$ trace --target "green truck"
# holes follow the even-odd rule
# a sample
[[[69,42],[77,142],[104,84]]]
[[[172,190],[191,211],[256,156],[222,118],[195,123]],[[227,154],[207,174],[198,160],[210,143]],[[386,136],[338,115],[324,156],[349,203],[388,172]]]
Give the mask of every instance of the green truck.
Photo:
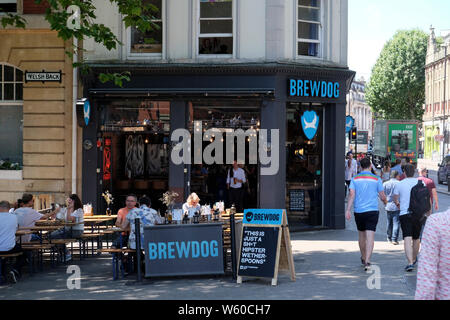
[[[418,135],[419,121],[393,120],[379,120],[375,122],[373,141],[373,151],[372,155],[374,164],[379,168],[383,167],[386,161],[394,162],[398,159],[404,159],[408,162],[417,163],[418,153]]]

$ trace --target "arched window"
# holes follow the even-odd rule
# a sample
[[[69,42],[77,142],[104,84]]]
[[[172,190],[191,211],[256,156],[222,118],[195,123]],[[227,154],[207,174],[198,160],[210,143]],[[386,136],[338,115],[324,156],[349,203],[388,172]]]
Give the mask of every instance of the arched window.
[[[23,71],[13,66],[0,63],[0,170],[15,169],[21,169],[23,162]]]

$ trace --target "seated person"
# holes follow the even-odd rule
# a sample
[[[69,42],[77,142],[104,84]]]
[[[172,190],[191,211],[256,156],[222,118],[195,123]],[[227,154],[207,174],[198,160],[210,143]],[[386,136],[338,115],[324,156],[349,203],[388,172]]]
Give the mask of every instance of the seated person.
[[[18,199],[16,203],[15,202],[14,207],[12,207],[9,211],[9,213],[14,213],[14,211],[23,206],[23,202],[22,199]]]
[[[61,212],[64,220],[67,222],[77,223],[76,225],[59,229],[51,233],[49,236],[50,239],[80,238],[84,231],[84,215],[82,202],[76,194],[72,194],[66,199],[67,209],[61,209]],[[65,245],[64,246],[64,250],[66,257],[66,261],[70,261],[72,258],[70,252],[69,254]],[[60,210],[60,208],[56,209]]]
[[[13,214],[9,214],[10,206],[9,202],[5,201],[1,201],[0,204],[0,254],[9,254],[22,252],[20,244],[16,244],[16,237],[15,235],[18,228],[18,221],[17,217]],[[24,256],[22,255],[16,258],[16,262],[14,266],[8,275],[14,283],[21,277],[21,268],[24,264]],[[6,274],[6,271],[2,264],[2,271]],[[1,275],[4,277],[6,275]]]
[[[140,220],[141,249],[144,250],[144,227],[158,224],[162,224],[162,219],[157,212],[157,211],[151,208],[151,200],[146,196],[144,196],[139,199],[140,208],[135,208],[130,211],[123,222],[121,228],[125,229],[130,228],[130,233],[128,241],[129,248],[136,249],[135,219],[139,218]]]
[[[47,214],[42,214],[33,209],[34,203],[34,199],[32,194],[23,194],[22,199],[22,207],[18,208],[14,212],[18,220],[19,228],[27,228],[34,227],[36,221],[42,220],[46,220],[50,217],[54,216],[58,211],[60,209],[56,209],[56,210]],[[27,242],[40,240],[37,235],[26,235],[21,238],[22,243]]]
[[[136,208],[137,201],[137,197],[131,194],[126,197],[126,207],[122,208],[118,211],[117,218],[115,225],[117,227],[121,228],[128,214],[132,209]],[[126,245],[128,242],[129,226],[127,232],[122,232],[114,241],[112,247],[115,248],[120,248]]]
[[[188,216],[188,218],[192,218],[198,210],[199,213],[201,211],[201,207],[199,203],[200,199],[196,193],[192,193],[187,199],[186,203],[183,204],[182,209],[183,210],[183,214]]]

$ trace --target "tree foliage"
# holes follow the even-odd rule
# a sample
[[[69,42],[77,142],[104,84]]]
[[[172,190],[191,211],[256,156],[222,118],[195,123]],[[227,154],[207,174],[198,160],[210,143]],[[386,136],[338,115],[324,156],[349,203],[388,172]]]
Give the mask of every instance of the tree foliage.
[[[58,33],[58,37],[65,41],[74,38],[78,39],[79,43],[87,39],[92,39],[99,44],[110,50],[116,49],[118,45],[122,44],[111,29],[103,24],[96,23],[96,12],[97,8],[93,5],[93,0],[46,0],[50,7],[46,9],[45,18],[50,23],[50,28]],[[116,5],[123,18],[124,23],[127,28],[133,26],[143,33],[161,28],[155,23],[152,20],[159,9],[151,3],[147,3],[141,0],[107,0],[112,4]],[[22,16],[15,14],[9,13],[0,17],[0,22],[3,28],[10,26],[17,28],[26,28],[27,22]],[[129,73],[120,74],[118,73],[100,74],[99,78],[101,82],[112,81],[117,85],[122,86],[124,80],[129,81]],[[65,10],[74,5],[80,9],[80,28],[72,28],[68,22],[72,13]],[[73,67],[79,67],[81,71],[85,73],[89,71],[89,66],[82,60],[73,63]],[[72,51],[66,51],[66,54],[73,60],[74,52],[82,50],[79,46]],[[44,0],[35,0],[35,3],[42,5]]]
[[[371,78],[366,91],[366,99],[368,103],[372,108],[374,112],[380,114],[385,119],[389,119],[422,120],[423,112],[423,105],[425,101],[425,68],[427,48],[428,36],[425,32],[418,30],[409,30],[407,31],[398,31],[391,40],[386,43],[372,71]]]

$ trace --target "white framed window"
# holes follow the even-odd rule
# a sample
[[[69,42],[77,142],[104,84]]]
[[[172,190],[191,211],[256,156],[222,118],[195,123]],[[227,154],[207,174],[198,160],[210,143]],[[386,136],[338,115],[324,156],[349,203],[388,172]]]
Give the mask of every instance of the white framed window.
[[[6,169],[8,164],[18,163],[22,167],[23,159],[23,71],[10,65],[0,63],[0,161],[1,163],[0,168]]]
[[[197,46],[197,56],[202,57],[212,57],[229,58],[233,57],[235,44],[234,29],[235,31],[235,5],[233,0],[198,0],[198,7],[197,12],[198,20],[197,31],[198,29]]]
[[[297,56],[317,57],[321,57],[322,45],[321,41],[322,37],[322,12],[321,8],[322,0],[297,0],[296,17],[296,48]]]
[[[145,33],[138,31],[136,27],[131,27],[127,29],[128,49],[128,57],[133,58],[139,57],[148,58],[160,58],[164,56],[165,50],[165,14],[166,7],[165,4],[166,0],[143,0],[144,3],[153,5],[158,8],[158,12],[152,12],[153,19],[151,19],[152,23],[157,26],[152,26],[153,30]]]

